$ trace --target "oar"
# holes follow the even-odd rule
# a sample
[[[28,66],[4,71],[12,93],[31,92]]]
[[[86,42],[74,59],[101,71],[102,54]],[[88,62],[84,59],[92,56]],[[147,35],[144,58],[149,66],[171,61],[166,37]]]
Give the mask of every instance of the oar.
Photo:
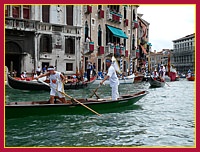
[[[170,87],[170,86],[166,81],[165,83]]]
[[[96,93],[98,89],[99,89],[101,85],[100,85],[94,90],[93,91],[93,92],[91,96],[89,97],[92,98],[94,94],[97,96],[98,99],[98,97]]]
[[[99,116],[101,116],[101,115],[92,109],[85,105],[79,101],[68,95],[64,92],[58,91],[57,89],[46,83],[44,81],[38,80],[39,82],[43,83],[43,84],[48,86],[52,88],[58,92],[64,95],[70,99],[75,101],[80,104],[86,108]]]

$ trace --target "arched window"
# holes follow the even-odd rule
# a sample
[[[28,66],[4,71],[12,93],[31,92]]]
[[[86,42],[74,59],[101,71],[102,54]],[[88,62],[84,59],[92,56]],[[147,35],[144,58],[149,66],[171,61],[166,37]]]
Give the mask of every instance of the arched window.
[[[43,35],[42,34],[40,41],[40,52],[44,52],[51,53],[52,51],[52,39],[51,35],[45,35],[47,34]]]
[[[136,16],[134,8],[133,11],[133,21],[136,20]]]
[[[135,37],[133,33],[132,40],[132,50],[135,50]]]
[[[65,41],[65,53],[68,54],[75,54],[75,39],[73,38],[66,38]]]
[[[101,46],[102,44],[102,35],[101,26],[99,24],[98,29],[98,46]]]
[[[89,29],[87,21],[85,21],[85,41],[86,43],[86,39],[89,35]]]

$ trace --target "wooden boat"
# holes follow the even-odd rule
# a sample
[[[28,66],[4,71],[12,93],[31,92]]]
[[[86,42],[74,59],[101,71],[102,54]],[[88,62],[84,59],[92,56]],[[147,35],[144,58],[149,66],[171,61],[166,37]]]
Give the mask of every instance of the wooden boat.
[[[51,89],[47,86],[43,84],[38,82],[39,81],[31,81],[19,80],[15,79],[9,75],[7,75],[7,80],[8,86],[14,89],[27,90],[49,90]],[[65,84],[64,87],[65,90],[70,89],[78,89],[83,88],[87,86],[95,81],[96,77],[94,78],[89,82],[68,83]]]
[[[191,77],[186,77],[188,81],[195,81],[195,76],[189,76]]]
[[[119,81],[120,84],[132,84],[134,82],[135,76],[136,75],[130,75],[132,76],[128,76],[124,78],[120,78]],[[96,79],[93,84],[100,84],[100,82],[104,79]],[[111,81],[108,80],[104,81],[104,84],[110,84],[110,82]]]
[[[65,104],[59,103],[51,104],[50,105],[48,101],[31,101],[27,102],[11,102],[5,105],[5,116],[7,119],[12,118],[16,118],[30,116],[38,116],[56,114],[62,114],[67,115],[72,114],[70,115],[77,114],[93,114],[93,113],[78,103],[74,101],[73,100],[73,104]],[[95,99],[91,98],[85,99],[76,99],[80,102],[81,102],[89,107],[94,110],[100,113],[101,112],[110,112],[114,109],[119,109],[126,106],[129,106],[135,103],[147,94],[148,94],[148,91],[142,91],[137,93],[131,94],[121,95],[119,99],[114,101],[110,99]]]
[[[143,81],[144,77],[144,75],[143,74],[139,74],[137,75],[136,75],[134,79],[134,83],[139,83]]]
[[[165,84],[165,82],[162,82],[155,79],[150,76],[148,79],[148,83],[149,82],[151,87],[163,87]]]

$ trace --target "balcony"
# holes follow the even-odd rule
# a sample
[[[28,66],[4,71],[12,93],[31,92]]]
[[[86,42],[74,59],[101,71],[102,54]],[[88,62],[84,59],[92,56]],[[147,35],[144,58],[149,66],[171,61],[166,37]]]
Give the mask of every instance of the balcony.
[[[125,56],[125,47],[120,47],[120,48],[119,52],[121,56]]]
[[[14,29],[26,31],[36,31],[36,28],[35,21],[23,19],[22,19],[6,18],[5,21],[5,28],[8,29]]]
[[[94,42],[91,42],[87,43],[89,42],[84,42],[83,46],[84,44],[84,54],[91,53],[94,51]]]
[[[134,28],[134,29],[139,27],[139,25],[137,21],[135,19],[132,23],[132,28]]]
[[[99,19],[104,18],[104,10],[100,9],[98,11],[98,17]]]
[[[128,19],[124,19],[124,26],[128,26]]]
[[[92,6],[87,5],[85,6],[84,7],[84,12],[85,14],[89,14],[92,13]]]
[[[105,56],[112,55],[114,54],[114,44],[113,43],[109,43],[105,48]]]
[[[109,10],[107,10],[106,15],[107,20],[109,20],[113,22],[120,23],[122,22],[122,15],[119,13],[114,12]]]
[[[99,55],[103,55],[104,53],[104,46],[99,46],[98,49],[98,53]]]
[[[125,53],[125,57],[128,57],[128,50],[126,50]]]

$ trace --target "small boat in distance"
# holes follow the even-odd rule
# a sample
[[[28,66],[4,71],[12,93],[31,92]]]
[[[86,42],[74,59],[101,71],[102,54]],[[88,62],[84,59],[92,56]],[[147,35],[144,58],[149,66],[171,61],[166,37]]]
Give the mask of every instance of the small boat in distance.
[[[165,81],[161,81],[161,78],[160,80],[156,79],[154,79],[154,78],[150,76],[149,78],[148,76],[148,82],[149,82],[151,87],[164,87],[165,83]]]
[[[30,116],[41,116],[55,114],[64,114],[68,115],[85,114],[91,114],[91,112],[80,104],[72,100],[69,100],[73,102],[72,104],[67,104],[59,103],[51,104],[50,105],[48,101],[36,101],[16,102],[11,102],[6,104],[5,107],[5,115],[6,119],[13,118],[25,117]],[[114,109],[119,109],[126,106],[129,106],[135,103],[149,93],[147,92],[149,91],[142,91],[137,93],[121,95],[118,99],[119,100],[112,100],[111,98],[107,99],[98,99],[90,98],[82,99],[75,99],[77,100],[85,105],[98,112],[108,112],[113,110]]]

